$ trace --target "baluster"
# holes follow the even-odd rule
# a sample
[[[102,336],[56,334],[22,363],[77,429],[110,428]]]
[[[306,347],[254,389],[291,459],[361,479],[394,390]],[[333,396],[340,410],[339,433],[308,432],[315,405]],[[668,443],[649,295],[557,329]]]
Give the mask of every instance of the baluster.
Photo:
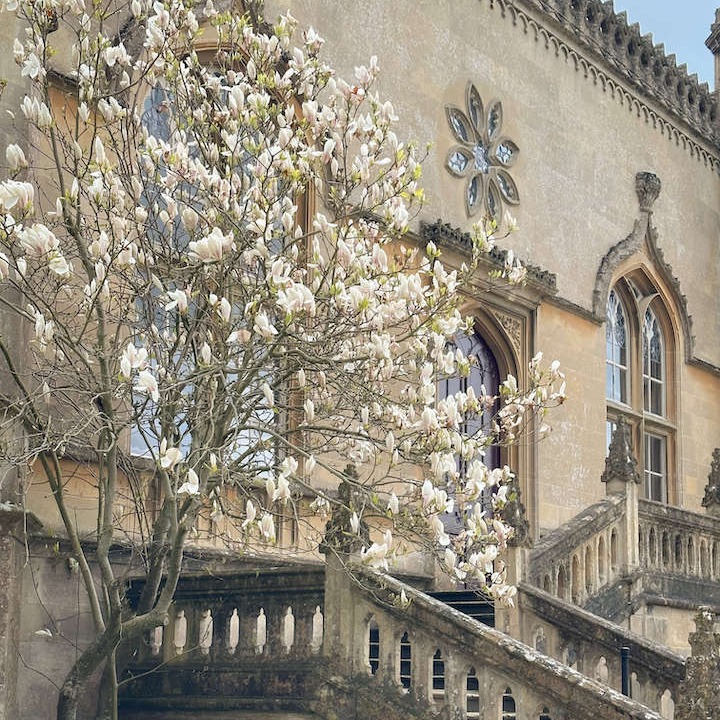
[[[230,655],[234,655],[238,646],[240,637],[240,620],[237,608],[234,608],[230,617],[227,622],[226,645],[226,649]]]
[[[323,642],[324,626],[324,618],[320,607],[318,604],[312,617],[312,629],[310,646],[312,654],[316,654],[321,651]]]
[[[267,620],[264,609],[261,607],[255,623],[255,654],[264,654],[267,643]]]
[[[158,656],[163,644],[163,634],[164,629],[163,626],[157,626],[150,631],[149,636],[149,645],[152,656]]]
[[[214,624],[211,609],[207,608],[201,611],[198,628],[199,632],[198,644],[202,655],[208,656],[213,642],[213,630]]]
[[[285,654],[289,654],[293,647],[295,640],[295,618],[292,611],[292,607],[288,606],[282,620],[281,631],[281,644]]]
[[[187,644],[187,619],[184,609],[179,609],[176,613],[173,630],[173,645],[176,655],[182,654]]]

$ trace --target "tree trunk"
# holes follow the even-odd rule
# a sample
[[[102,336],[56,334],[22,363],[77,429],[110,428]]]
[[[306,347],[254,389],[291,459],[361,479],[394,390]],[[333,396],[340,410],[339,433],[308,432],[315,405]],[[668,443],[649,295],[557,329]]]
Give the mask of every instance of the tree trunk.
[[[118,694],[117,671],[117,653],[113,652],[106,662],[99,688],[96,716],[96,720],[118,720]]]

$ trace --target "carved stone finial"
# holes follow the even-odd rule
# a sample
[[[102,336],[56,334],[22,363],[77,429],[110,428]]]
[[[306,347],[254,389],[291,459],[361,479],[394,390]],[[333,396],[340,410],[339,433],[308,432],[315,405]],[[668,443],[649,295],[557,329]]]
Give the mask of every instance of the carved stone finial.
[[[702,502],[702,506],[706,508],[709,514],[720,516],[720,448],[715,448],[713,453],[710,472],[708,476],[708,483],[705,488],[705,493]]]
[[[338,487],[338,502],[333,508],[331,519],[326,524],[325,535],[320,547],[320,552],[324,554],[337,553],[349,555],[360,550],[364,543],[369,545],[369,530],[367,524],[361,519],[359,533],[354,533],[351,528],[351,519],[356,507],[358,507],[356,486],[358,478],[357,472],[354,466],[350,464],[345,469],[344,474],[347,479],[343,479]]]
[[[529,523],[527,519],[526,509],[521,500],[521,491],[514,482],[508,495],[508,499],[500,512],[501,519],[514,528],[514,533],[507,543],[511,546],[520,547],[530,547],[532,543],[529,532]]]
[[[717,702],[717,689],[720,684],[720,635],[713,631],[717,618],[708,608],[700,608],[695,618],[696,629],[689,637],[692,653],[686,660],[686,676],[678,690],[678,698],[675,709],[674,720],[720,720],[720,706]]]
[[[654,203],[660,194],[661,186],[661,182],[657,175],[649,172],[639,172],[636,176],[636,189],[641,211],[651,212]]]
[[[641,480],[637,468],[637,462],[633,452],[630,428],[626,420],[621,416],[618,421],[610,443],[608,454],[605,463],[605,469],[601,477],[601,482],[610,483],[617,480],[624,484],[633,482],[639,484]]]

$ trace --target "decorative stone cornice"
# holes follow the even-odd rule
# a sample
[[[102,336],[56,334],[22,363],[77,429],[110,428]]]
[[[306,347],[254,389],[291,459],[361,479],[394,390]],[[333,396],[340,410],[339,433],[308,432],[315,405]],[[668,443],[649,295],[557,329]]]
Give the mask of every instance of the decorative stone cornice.
[[[637,469],[637,462],[633,450],[630,428],[625,419],[621,416],[618,420],[616,428],[612,436],[605,464],[605,469],[600,480],[605,483],[610,483],[614,481],[619,481],[623,483],[640,483],[640,476]]]
[[[655,45],[651,34],[641,35],[638,24],[628,25],[626,13],[615,14],[612,2],[597,0],[489,0],[491,8],[497,6],[503,14],[564,61],[574,63],[575,69],[618,100],[632,112],[645,119],[678,145],[682,145],[713,169],[720,165],[717,151],[720,147],[720,136],[717,125],[718,103],[705,82],[700,84],[695,74],[689,76],[686,65],[677,66],[675,56],[666,54],[662,44]],[[716,150],[708,152],[707,143]]]
[[[456,249],[465,254],[472,252],[472,239],[470,234],[458,228],[454,228],[438,219],[434,224],[423,223],[421,227],[421,238],[427,242],[432,241],[439,247],[446,247]],[[557,294],[556,275],[537,266],[522,263],[527,272],[526,281],[544,294],[552,295]],[[508,256],[507,251],[494,246],[487,254],[488,263],[495,269],[503,270]]]

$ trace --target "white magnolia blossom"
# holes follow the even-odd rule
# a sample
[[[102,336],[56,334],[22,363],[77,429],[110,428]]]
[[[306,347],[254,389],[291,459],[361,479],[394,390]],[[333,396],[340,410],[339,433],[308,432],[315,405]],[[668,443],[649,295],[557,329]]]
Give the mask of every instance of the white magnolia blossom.
[[[151,371],[147,370],[143,370],[138,373],[136,385],[132,387],[135,392],[142,393],[150,396],[154,402],[158,402],[160,398],[159,386],[157,380]]]
[[[7,180],[0,183],[0,203],[6,211],[12,210],[17,204],[22,209],[32,207],[34,201],[35,187],[30,183],[12,180]]]
[[[445,262],[442,246],[416,247],[406,233],[423,202],[419,152],[399,136],[394,106],[376,92],[377,60],[359,66],[347,81],[322,60],[322,40],[314,30],[300,32],[289,15],[258,29],[251,19],[205,4],[201,17],[181,1],[130,0],[131,37],[110,36],[103,5],[67,0],[57,6],[57,21],[73,41],[66,54],[73,80],[66,105],[78,109],[73,122],[42,100],[51,96],[47,16],[28,0],[0,0],[2,11],[20,14],[27,31],[12,50],[26,94],[10,111],[30,122],[44,168],[32,168],[36,147],[6,146],[7,165],[24,178],[0,180],[0,283],[28,299],[16,313],[31,337],[29,365],[34,376],[21,414],[38,422],[29,432],[27,459],[71,445],[117,468],[133,466],[121,455],[129,450],[156,463],[152,502],[159,503],[158,524],[136,530],[160,537],[166,532],[218,533],[228,546],[257,548],[277,542],[276,519],[292,517],[306,542],[329,520],[366,564],[388,571],[403,547],[426,548],[454,578],[488,585],[497,598],[512,600],[499,559],[514,530],[502,520],[502,508],[517,495],[511,470],[486,468],[483,452],[496,441],[513,442],[533,418],[544,433],[546,409],[564,400],[564,381],[558,365],[533,358],[526,388],[507,377],[495,398],[479,386],[438,398],[438,384],[457,375],[469,376],[478,359],[465,356],[455,340],[474,326],[462,313],[464,299],[479,286],[478,255],[493,244],[491,224],[476,226],[465,262]],[[510,253],[498,273],[517,283],[525,276],[522,264]],[[499,408],[491,424],[469,437],[478,415]],[[167,557],[153,557],[154,545],[144,536],[137,541],[168,575]],[[68,417],[58,424],[52,414],[69,402]],[[161,526],[167,516],[178,520],[174,530]],[[108,598],[118,585],[103,578]],[[194,52],[200,36],[209,53]],[[119,540],[116,526],[102,529]]]
[[[16,170],[27,166],[27,161],[23,150],[18,144],[11,144],[6,147],[6,158],[9,168],[13,170]]]
[[[192,468],[188,468],[187,473],[187,480],[180,485],[177,490],[178,495],[184,494],[195,495],[199,494],[199,478],[196,472]]]
[[[173,446],[168,446],[166,439],[163,439],[160,445],[160,454],[159,463],[161,468],[168,470],[172,470],[178,463],[182,461],[183,457],[182,451],[178,448]]]

